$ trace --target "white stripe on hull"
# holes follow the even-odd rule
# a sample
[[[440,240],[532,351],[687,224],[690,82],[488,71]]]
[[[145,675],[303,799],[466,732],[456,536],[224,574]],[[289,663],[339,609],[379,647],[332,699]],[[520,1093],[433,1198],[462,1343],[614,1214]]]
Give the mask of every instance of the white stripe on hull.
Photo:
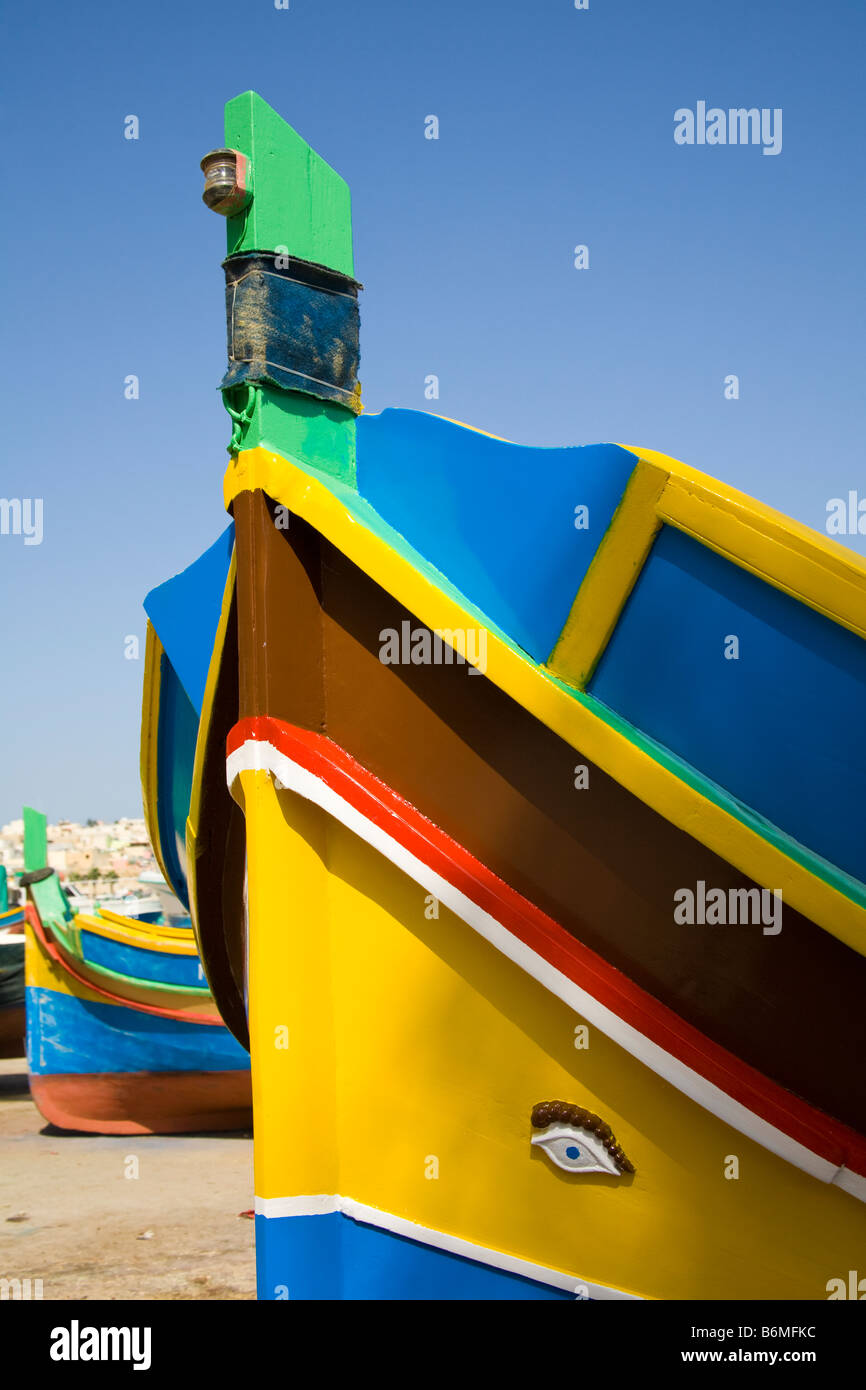
[[[640,1296],[598,1284],[509,1255],[439,1231],[342,1196],[320,1194],[318,1195],[264,1199],[255,1197],[255,1213],[270,1219],[324,1215],[339,1213],[352,1219],[455,1255],[571,1293],[576,1297],[585,1297],[594,1300],[640,1300]]]
[[[633,1027],[589,994],[514,935],[474,901],[435,872],[333,790],[326,783],[265,740],[249,739],[227,757],[227,780],[230,790],[240,771],[265,771],[274,777],[278,789],[289,789],[315,804],[361,838],[430,893],[524,971],[634,1057],[715,1116],[771,1152],[824,1183],[834,1183],[859,1200],[866,1201],[866,1178],[821,1157],[752,1111]]]

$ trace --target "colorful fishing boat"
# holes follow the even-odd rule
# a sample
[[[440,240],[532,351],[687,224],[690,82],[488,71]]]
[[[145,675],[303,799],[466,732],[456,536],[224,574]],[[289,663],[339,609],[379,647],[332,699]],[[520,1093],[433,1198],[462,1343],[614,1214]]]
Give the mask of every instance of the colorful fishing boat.
[[[0,864],[0,1058],[24,1056],[25,1018],[24,973],[24,908],[10,904],[6,868]]]
[[[234,525],[176,584],[176,605],[150,601],[149,678],[184,660],[201,701],[185,849],[193,925],[219,1011],[252,1054],[259,1287],[261,1298],[826,1298],[830,1281],[862,1263],[866,1226],[864,749],[855,737],[866,691],[866,564],[832,541],[663,454],[619,444],[540,449],[518,446],[438,417],[397,409],[358,418],[358,308],[347,185],[263,100],[248,92],[226,106],[225,147],[205,157],[205,203],[227,216],[228,370],[221,386],[233,426],[224,497]],[[179,856],[179,818],[157,794],[156,759],[144,757],[145,797]],[[161,710],[145,705],[144,744],[152,749]]]
[[[108,1134],[165,1133],[248,1128],[251,1120],[249,1057],[222,1024],[204,978],[192,932],[188,929],[146,923],[103,909],[91,913],[73,912],[55,872],[46,866],[46,817],[25,807],[25,882],[28,891],[26,969],[27,1049],[31,1095],[45,1119],[60,1128]]]

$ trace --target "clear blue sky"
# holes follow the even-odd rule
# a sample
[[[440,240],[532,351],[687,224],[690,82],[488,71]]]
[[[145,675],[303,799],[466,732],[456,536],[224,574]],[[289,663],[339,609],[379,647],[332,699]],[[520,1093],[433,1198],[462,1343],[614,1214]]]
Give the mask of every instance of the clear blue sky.
[[[424,376],[440,376],[439,412],[527,444],[621,441],[669,452],[823,529],[827,498],[866,488],[863,447],[864,5],[845,0],[592,0],[584,13],[569,0],[293,0],[287,12],[267,0],[92,0],[76,5],[53,1],[5,8],[3,441],[0,496],[44,498],[44,543],[0,536],[2,637],[0,823],[20,813],[22,801],[77,819],[139,813],[138,748],[142,663],[123,659],[124,636],[144,634],[143,593],[191,561],[225,524],[220,500],[228,427],[216,388],[224,369],[223,222],[201,204],[200,156],[222,142],[223,102],[254,87],[347,179],[353,192],[357,276],[362,280],[362,374],[366,408],[425,407]],[[673,111],[697,104],[783,108],[783,150],[776,158],[751,147],[677,147]],[[575,244],[590,246],[590,270],[573,269]],[[725,374],[740,376],[740,400],[723,399]],[[127,373],[141,377],[140,400],[123,399]],[[140,141],[122,138],[126,115],[140,117]],[[423,138],[426,115],[440,117],[439,142]]]

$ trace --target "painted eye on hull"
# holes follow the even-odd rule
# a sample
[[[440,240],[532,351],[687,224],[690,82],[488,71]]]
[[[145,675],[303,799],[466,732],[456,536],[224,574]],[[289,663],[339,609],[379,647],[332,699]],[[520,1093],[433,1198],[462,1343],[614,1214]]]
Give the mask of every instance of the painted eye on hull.
[[[636,1171],[617,1142],[610,1127],[595,1114],[569,1102],[541,1102],[533,1108],[531,1119],[534,1131],[531,1140],[532,1145],[540,1147],[554,1164],[564,1171],[575,1173],[600,1173],[618,1176]]]
[[[533,1145],[541,1147],[554,1164],[565,1171],[574,1172],[620,1174],[620,1169],[601,1144],[587,1131],[569,1126],[550,1126],[549,1128],[533,1136],[531,1141]]]

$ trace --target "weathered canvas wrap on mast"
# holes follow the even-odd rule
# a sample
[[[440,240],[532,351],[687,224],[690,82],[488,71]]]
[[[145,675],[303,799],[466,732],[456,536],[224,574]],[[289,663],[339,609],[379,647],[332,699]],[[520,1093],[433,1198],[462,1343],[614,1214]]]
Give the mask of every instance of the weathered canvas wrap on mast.
[[[290,257],[247,253],[230,257],[223,263],[226,277],[226,317],[229,367],[220,386],[223,391],[245,384],[265,384],[285,390],[299,390],[320,399],[336,401],[358,414],[361,408],[358,380],[359,336],[358,282],[324,267]]]

